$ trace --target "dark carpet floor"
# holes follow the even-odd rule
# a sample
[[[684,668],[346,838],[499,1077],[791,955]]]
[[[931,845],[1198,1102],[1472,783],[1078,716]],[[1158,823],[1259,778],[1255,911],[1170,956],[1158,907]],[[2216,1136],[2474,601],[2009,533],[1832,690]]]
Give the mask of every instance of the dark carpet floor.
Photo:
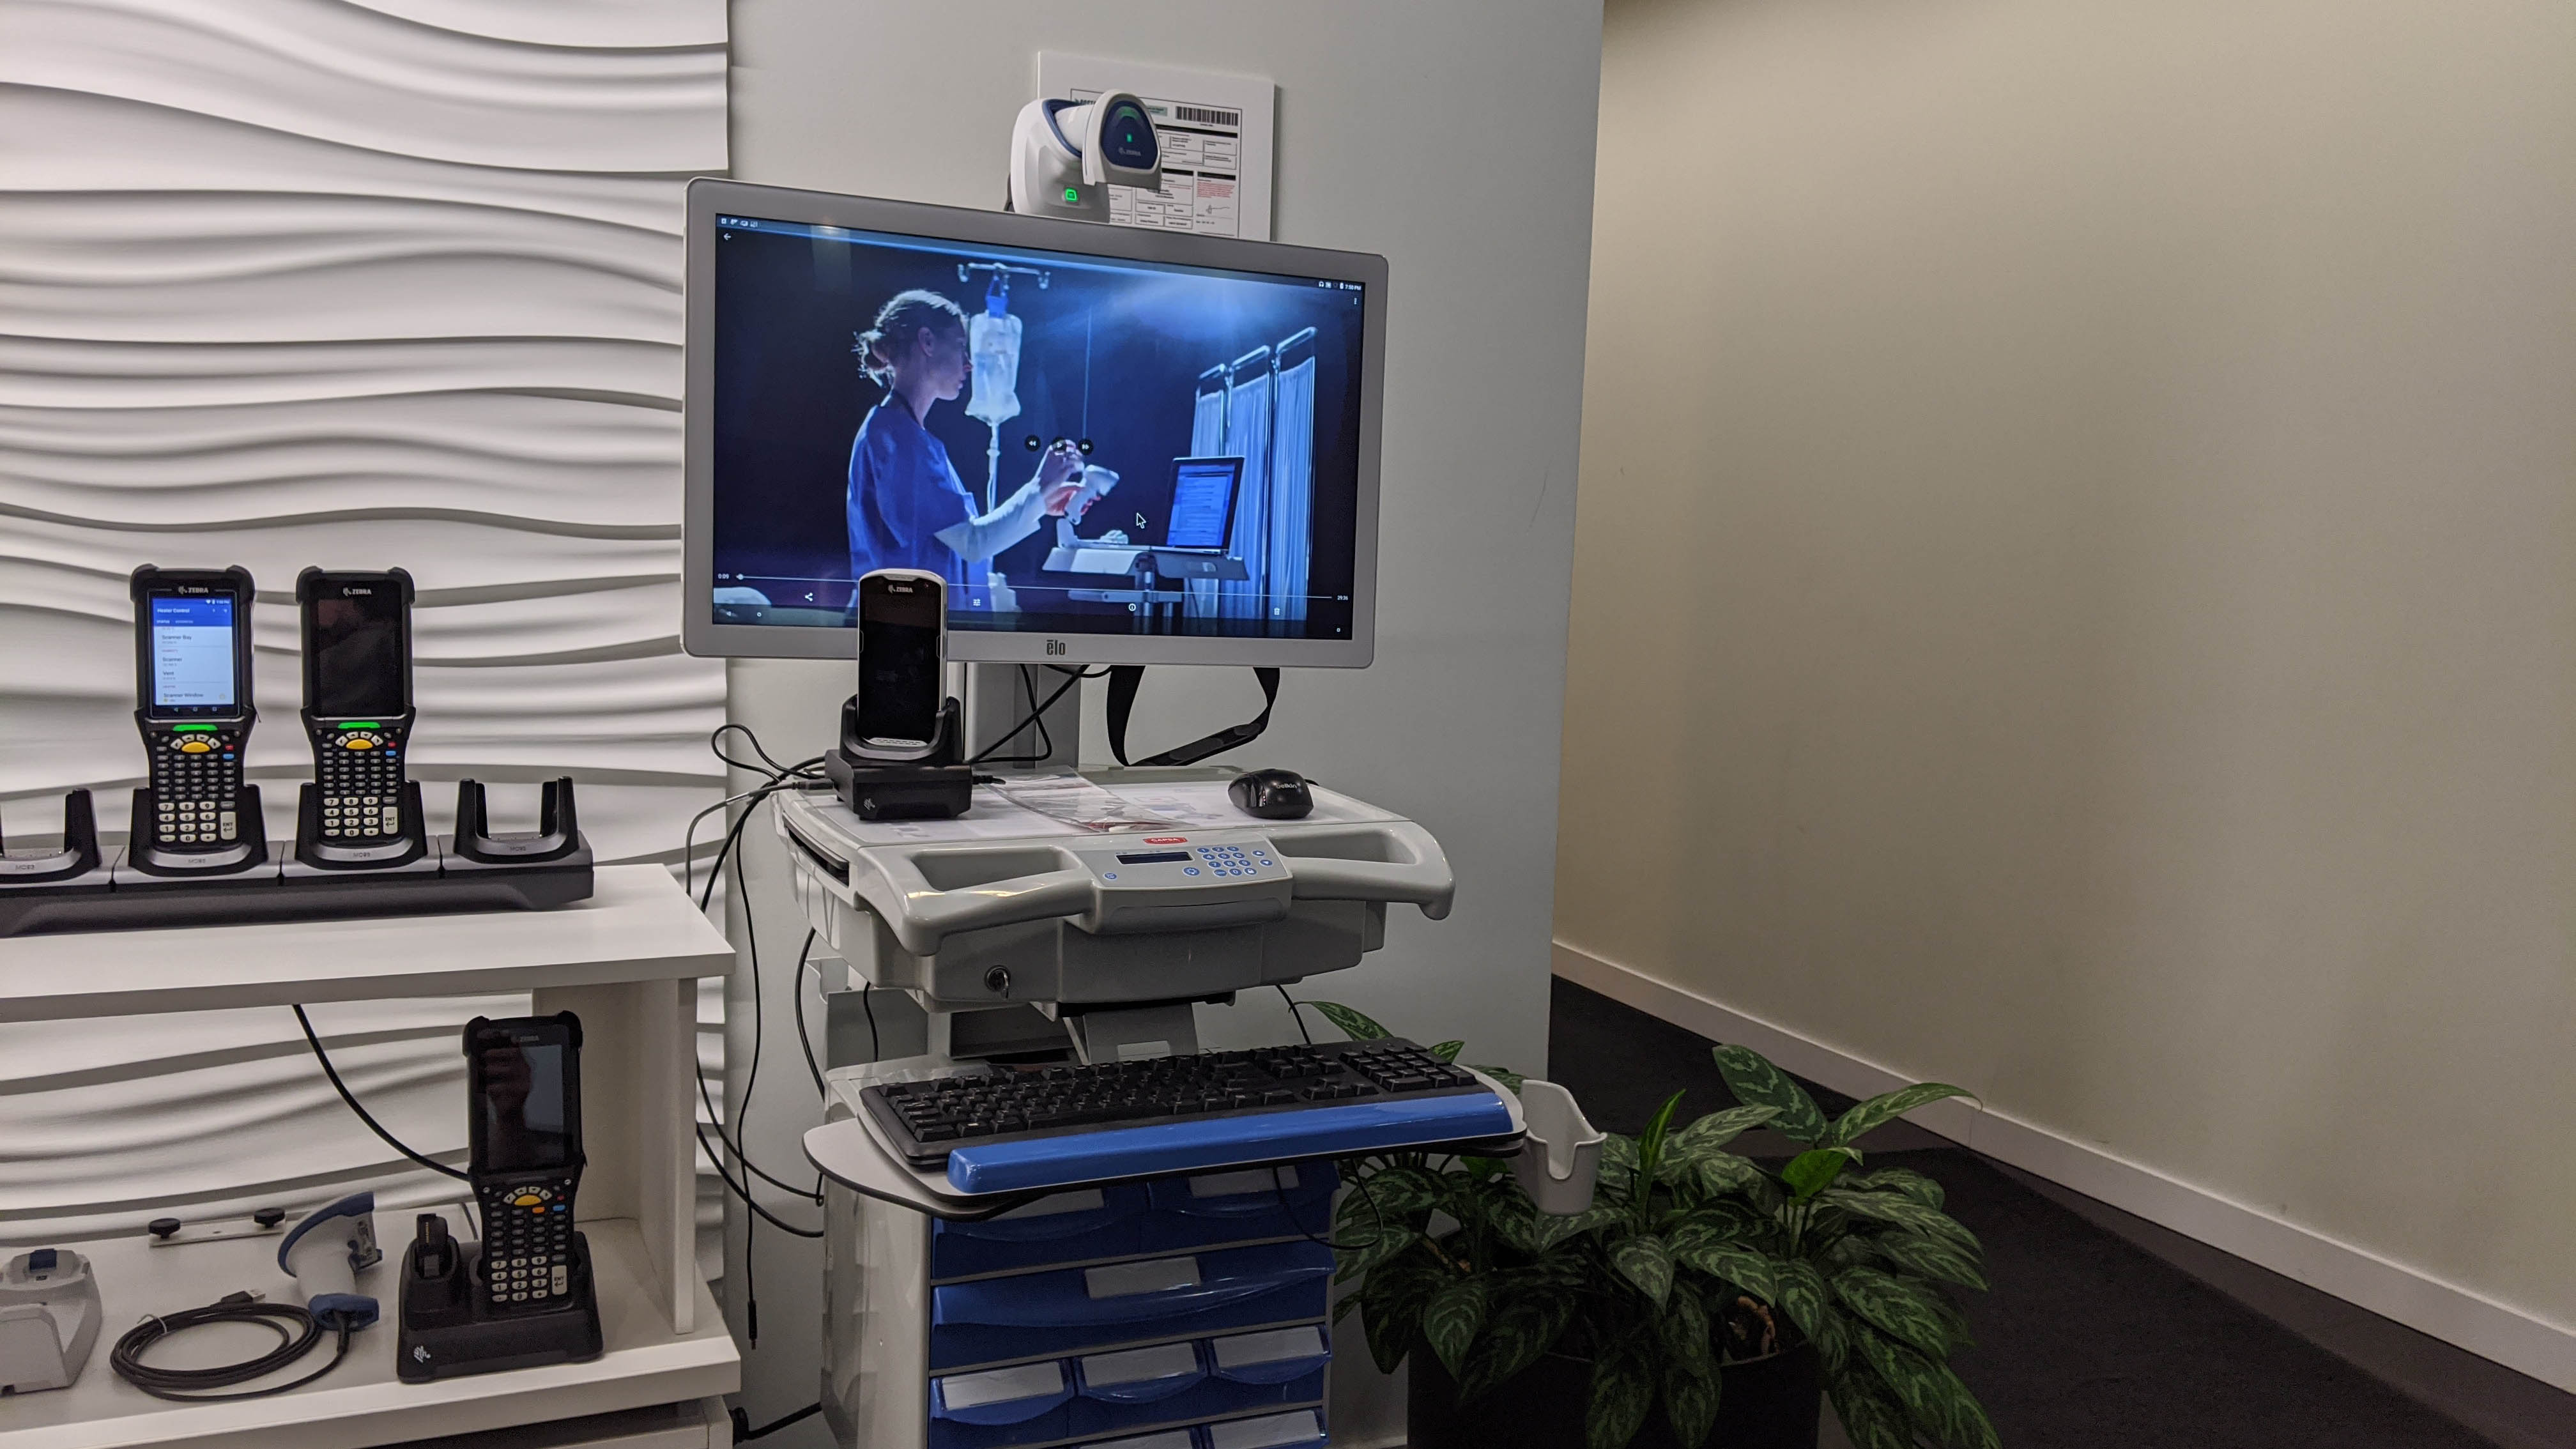
[[[1908,1165],[1943,1184],[1950,1211],[1984,1243],[1993,1290],[1966,1302],[1976,1343],[1955,1360],[1956,1369],[1986,1406],[2008,1449],[2182,1449],[2494,1449],[2490,1442],[2224,1294],[2015,1182],[1978,1155],[1915,1132],[1869,1154],[1870,1165]],[[1554,983],[1550,1076],[1573,1092],[1597,1127],[1634,1134],[1673,1090],[1684,1090],[1683,1119],[1733,1104],[1701,1037],[1561,980]],[[1830,1113],[1850,1100],[1808,1085]]]

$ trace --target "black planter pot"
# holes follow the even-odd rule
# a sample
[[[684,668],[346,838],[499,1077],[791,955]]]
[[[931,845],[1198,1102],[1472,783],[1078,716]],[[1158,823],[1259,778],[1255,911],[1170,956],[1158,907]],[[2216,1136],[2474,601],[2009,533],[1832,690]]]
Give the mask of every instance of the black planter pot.
[[[1409,1354],[1408,1449],[1572,1449],[1583,1444],[1592,1365],[1589,1360],[1553,1353],[1473,1404],[1458,1406],[1454,1380],[1427,1346]],[[1803,1346],[1767,1358],[1722,1366],[1720,1408],[1704,1449],[1817,1449],[1821,1410],[1820,1366],[1813,1349]],[[1703,1449],[1677,1444],[1659,1401],[1629,1449]]]

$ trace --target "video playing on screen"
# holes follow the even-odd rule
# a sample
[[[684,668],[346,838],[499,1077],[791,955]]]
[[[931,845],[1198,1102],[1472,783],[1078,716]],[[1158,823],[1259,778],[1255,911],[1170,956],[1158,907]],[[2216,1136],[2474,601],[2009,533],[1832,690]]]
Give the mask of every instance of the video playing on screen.
[[[748,217],[719,217],[714,267],[713,618],[718,624],[853,626],[855,579],[878,567],[922,568],[948,581],[951,630],[1154,634],[1313,640],[1350,639],[1359,466],[1364,287],[1354,281],[1235,272],[904,236]]]

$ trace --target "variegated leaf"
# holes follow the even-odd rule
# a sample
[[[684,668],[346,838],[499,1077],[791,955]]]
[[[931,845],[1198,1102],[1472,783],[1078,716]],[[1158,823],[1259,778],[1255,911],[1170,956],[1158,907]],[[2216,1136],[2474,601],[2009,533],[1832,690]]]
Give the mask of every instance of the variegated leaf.
[[[1391,1032],[1361,1012],[1339,1003],[1312,1001],[1300,1004],[1312,1007],[1349,1038],[1356,1041],[1379,1040],[1394,1036]]]
[[[1675,1144],[1701,1145],[1721,1148],[1746,1131],[1766,1124],[1779,1114],[1779,1108],[1771,1106],[1740,1106],[1700,1116],[1673,1136]]]
[[[1907,1230],[1883,1232],[1868,1240],[1872,1250],[1890,1264],[1919,1276],[1982,1291],[1989,1286],[1978,1264],[1978,1255],[1951,1239],[1933,1237]]]
[[[1891,1167],[1844,1179],[1845,1186],[1868,1190],[1894,1192],[1909,1197],[1931,1208],[1939,1209],[1945,1206],[1945,1193],[1936,1181],[1918,1172],[1900,1167]]]
[[[1430,1054],[1445,1063],[1453,1063],[1463,1050],[1465,1044],[1463,1040],[1449,1040],[1434,1045],[1428,1049]]]
[[[1816,1201],[1864,1217],[1871,1218],[1952,1241],[1972,1251],[1977,1242],[1967,1229],[1938,1209],[1929,1208],[1909,1197],[1887,1192],[1865,1192],[1834,1188],[1820,1194]]]
[[[1490,1303],[1486,1329],[1469,1352],[1468,1361],[1458,1376],[1460,1403],[1472,1402],[1525,1370],[1562,1337],[1579,1301],[1576,1294],[1542,1281],[1525,1281],[1515,1278],[1488,1291]]]
[[[1810,1262],[1793,1260],[1776,1260],[1775,1285],[1778,1291],[1775,1304],[1810,1343],[1819,1342],[1824,1335],[1831,1311],[1826,1280]]]
[[[1638,1335],[1629,1334],[1616,1339],[1595,1357],[1586,1425],[1586,1449],[1623,1449],[1641,1428],[1654,1400],[1654,1378],[1651,1359],[1643,1350]]]
[[[1933,1291],[1869,1267],[1852,1267],[1839,1272],[1830,1282],[1835,1297],[1861,1319],[1935,1361],[1945,1358],[1949,1350],[1949,1329],[1939,1308],[1930,1301]]]
[[[1625,1219],[1626,1214],[1614,1205],[1598,1204],[1580,1213],[1571,1215],[1540,1214],[1535,1220],[1534,1237],[1539,1252],[1544,1253],[1577,1236],[1617,1224]]]
[[[1905,1427],[1903,1413],[1867,1378],[1858,1374],[1842,1374],[1829,1380],[1829,1392],[1836,1414],[1855,1449],[1915,1449],[1914,1437]]]
[[[1661,1310],[1673,1285],[1674,1261],[1664,1240],[1648,1233],[1624,1239],[1613,1246],[1609,1256],[1614,1268]]]
[[[1964,1089],[1939,1083],[1922,1083],[1871,1098],[1855,1105],[1834,1122],[1819,1144],[1829,1146],[1854,1144],[1866,1133],[1895,1120],[1907,1112],[1946,1098],[1975,1096]]]
[[[1827,1130],[1827,1123],[1820,1109],[1806,1092],[1759,1053],[1743,1046],[1721,1045],[1714,1049],[1713,1056],[1730,1090],[1743,1105],[1775,1107],[1778,1113],[1768,1124],[1796,1142],[1815,1145]]]
[[[1423,1336],[1454,1377],[1462,1371],[1469,1350],[1487,1315],[1487,1278],[1471,1277],[1451,1281],[1432,1294],[1423,1310]]]
[[[1694,1243],[1687,1248],[1676,1252],[1676,1257],[1686,1266],[1733,1284],[1765,1303],[1776,1301],[1777,1286],[1773,1260],[1763,1254],[1740,1247],[1719,1243]]]

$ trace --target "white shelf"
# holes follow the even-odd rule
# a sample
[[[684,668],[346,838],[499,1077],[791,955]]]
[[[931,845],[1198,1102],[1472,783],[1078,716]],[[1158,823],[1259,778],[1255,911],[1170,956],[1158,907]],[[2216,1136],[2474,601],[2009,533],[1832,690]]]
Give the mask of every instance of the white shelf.
[[[28,936],[0,943],[0,1023],[398,997],[447,996],[728,975],[735,967],[735,952],[659,865],[630,865],[599,868],[590,900],[546,910],[364,918]]]
[[[738,1352],[705,1285],[691,1283],[698,1304],[692,1330],[674,1334],[658,1298],[657,1274],[636,1223],[619,1219],[586,1221],[607,1352],[593,1362],[545,1366],[410,1385],[395,1376],[397,1288],[401,1246],[410,1239],[408,1216],[388,1213],[378,1221],[387,1259],[359,1282],[383,1303],[383,1320],[355,1337],[349,1359],[318,1383],[277,1397],[220,1404],[181,1404],[151,1398],[115,1376],[108,1363],[113,1342],[149,1311],[167,1312],[209,1303],[229,1292],[251,1289],[291,1303],[293,1283],[275,1267],[276,1237],[266,1236],[156,1247],[139,1237],[66,1244],[90,1257],[103,1292],[103,1329],[82,1376],[70,1388],[0,1399],[0,1449],[105,1449],[186,1444],[195,1449],[355,1449],[668,1404],[735,1392],[741,1375]],[[270,1343],[264,1330],[228,1327],[193,1330],[153,1352],[153,1363],[202,1366],[259,1351]],[[311,1371],[329,1350],[327,1342],[280,1378]]]

